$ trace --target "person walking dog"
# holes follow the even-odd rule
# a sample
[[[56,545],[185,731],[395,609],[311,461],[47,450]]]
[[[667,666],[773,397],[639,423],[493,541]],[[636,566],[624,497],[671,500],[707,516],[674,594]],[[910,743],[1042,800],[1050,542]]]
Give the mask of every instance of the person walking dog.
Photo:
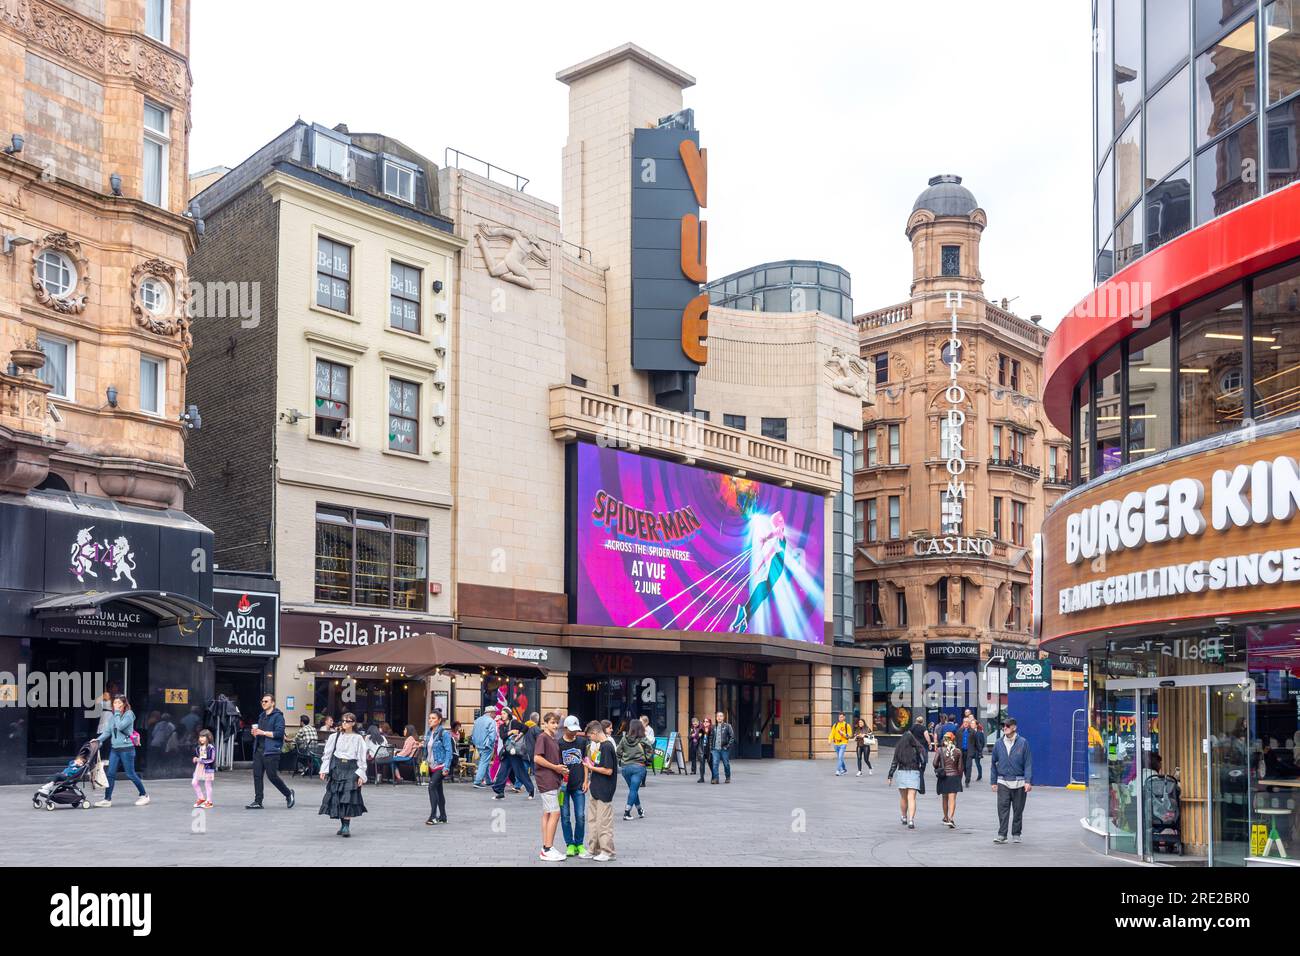
[[[1021,843],[1022,821],[1026,798],[1032,788],[1032,753],[1028,741],[1018,734],[1017,720],[1008,716],[1003,723],[1003,734],[993,747],[990,778],[992,788],[996,791],[999,823],[999,833],[994,842],[1001,845],[1007,842],[1009,816],[1011,841]]]

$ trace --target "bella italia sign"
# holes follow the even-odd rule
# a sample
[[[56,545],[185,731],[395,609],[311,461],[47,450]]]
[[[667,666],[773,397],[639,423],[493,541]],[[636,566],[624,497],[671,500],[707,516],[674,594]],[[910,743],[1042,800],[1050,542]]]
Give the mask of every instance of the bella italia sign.
[[[1066,517],[1065,556],[1068,565],[1093,560],[1093,570],[1104,570],[1106,556],[1136,552],[1150,544],[1182,542],[1190,548],[1211,528],[1223,535],[1254,528],[1268,540],[1259,551],[1200,557],[1083,582],[1059,589],[1059,613],[1065,615],[1096,608],[1188,594],[1300,582],[1300,547],[1267,548],[1269,543],[1290,544],[1296,537],[1277,526],[1290,522],[1300,508],[1300,467],[1294,457],[1281,455],[1212,471],[1208,487],[1197,477],[1181,477],[1094,504]],[[1196,546],[1198,555],[1215,546],[1216,537]]]

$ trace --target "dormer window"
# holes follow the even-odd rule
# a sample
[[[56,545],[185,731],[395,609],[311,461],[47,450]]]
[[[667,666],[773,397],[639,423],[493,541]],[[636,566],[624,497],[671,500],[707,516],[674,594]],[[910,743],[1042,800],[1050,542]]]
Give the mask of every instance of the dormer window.
[[[408,168],[389,161],[384,161],[384,192],[388,195],[407,203],[414,203],[414,172]]]
[[[315,166],[346,179],[348,171],[348,143],[317,130],[314,137],[315,155]]]

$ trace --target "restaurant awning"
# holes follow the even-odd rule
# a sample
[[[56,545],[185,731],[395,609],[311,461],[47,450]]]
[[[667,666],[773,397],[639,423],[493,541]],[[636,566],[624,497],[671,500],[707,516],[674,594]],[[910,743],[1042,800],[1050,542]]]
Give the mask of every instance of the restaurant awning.
[[[206,620],[214,620],[217,615],[213,609],[191,597],[173,592],[142,590],[110,592],[92,590],[83,592],[50,596],[32,604],[32,612],[38,617],[73,617],[97,613],[108,603],[120,603],[142,611],[156,618],[163,624],[194,625]]]
[[[532,662],[520,660],[477,646],[432,633],[425,633],[407,638],[362,646],[315,656],[305,662],[305,669],[311,672],[334,676],[362,679],[393,678],[420,678],[442,671],[469,674],[493,674],[514,678],[545,678],[547,669]]]

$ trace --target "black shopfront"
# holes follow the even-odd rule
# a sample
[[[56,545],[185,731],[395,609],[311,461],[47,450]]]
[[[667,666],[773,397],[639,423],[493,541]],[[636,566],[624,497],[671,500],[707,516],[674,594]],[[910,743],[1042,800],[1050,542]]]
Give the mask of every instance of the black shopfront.
[[[0,783],[20,783],[51,775],[98,730],[105,693],[124,693],[130,700],[141,738],[136,764],[143,776],[154,778],[190,774],[189,749],[203,721],[205,704],[212,695],[212,670],[207,658],[212,597],[212,532],[183,512],[126,507],[107,499],[40,490],[24,496],[0,495],[0,719]]]

